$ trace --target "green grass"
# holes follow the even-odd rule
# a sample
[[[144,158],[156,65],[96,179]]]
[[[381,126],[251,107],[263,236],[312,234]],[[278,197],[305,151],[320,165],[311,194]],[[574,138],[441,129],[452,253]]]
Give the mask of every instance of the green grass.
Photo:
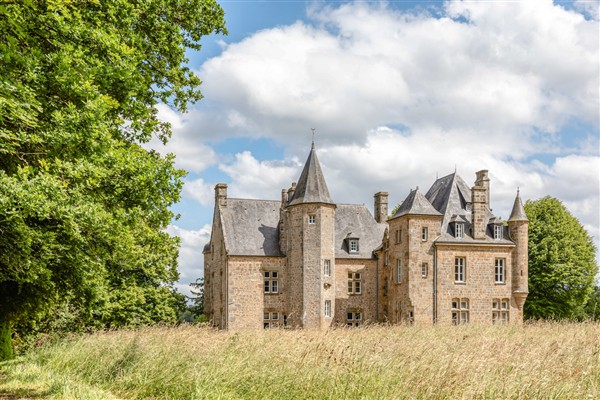
[[[323,332],[278,330],[233,333],[192,326],[147,328],[135,331],[117,331],[76,337],[46,346],[13,361],[0,364],[0,398],[99,399],[294,399],[412,399],[416,398],[503,399],[511,398],[600,399],[600,323],[545,323],[520,326],[431,326],[393,327],[375,326],[357,329],[336,329]]]

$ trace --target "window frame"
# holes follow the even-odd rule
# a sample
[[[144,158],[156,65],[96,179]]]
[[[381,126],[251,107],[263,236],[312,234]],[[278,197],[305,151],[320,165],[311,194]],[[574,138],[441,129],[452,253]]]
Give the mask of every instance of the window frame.
[[[455,225],[455,238],[462,239],[464,238],[464,223],[458,223],[458,221]]]
[[[270,270],[264,270],[263,273],[264,284],[263,287],[263,294],[279,294],[279,284],[278,286],[279,279],[279,275],[278,271]]]
[[[421,236],[421,240],[424,242],[428,241],[428,227],[422,227]]]
[[[308,214],[308,223],[309,225],[313,225],[316,224],[316,215],[314,214]]]
[[[348,252],[352,254],[356,254],[359,253],[359,242],[357,238],[350,238],[352,239],[348,239]]]
[[[346,322],[347,326],[357,327],[361,325],[363,322],[363,314],[361,310],[357,309],[348,309],[346,312]]]
[[[462,284],[466,283],[466,257],[462,256],[458,257],[455,257],[454,272],[454,283]]]
[[[395,243],[397,244],[401,243],[401,237],[402,229],[396,229],[395,234]]]
[[[493,298],[492,301],[492,324],[506,324],[510,323],[510,300],[507,298]]]
[[[348,294],[354,295],[358,295],[362,294],[362,272],[358,271],[348,271],[347,275],[348,287],[347,285]]]
[[[506,284],[506,259],[504,258],[497,258],[495,259],[494,268],[494,280],[495,284]],[[497,278],[501,278],[500,280]]]
[[[502,240],[503,238],[503,226],[501,225],[494,225],[494,240]]]
[[[423,278],[427,278],[428,274],[428,263],[426,262],[422,262],[421,265],[421,277]]]
[[[331,262],[331,260],[329,259],[324,259],[323,262],[323,273],[325,277],[330,277],[332,273]]]
[[[264,311],[263,312],[263,329],[278,328],[281,326],[280,320],[281,322],[280,313],[277,311],[270,310],[266,310]]]
[[[327,318],[331,318],[332,314],[332,309],[331,300],[325,300],[324,307],[324,316]]]
[[[459,325],[468,324],[470,321],[470,300],[467,298],[451,298],[451,319],[453,325]]]
[[[402,262],[401,258],[398,258],[396,264],[396,277],[395,281],[397,284],[401,284],[402,282],[403,275],[402,272]]]

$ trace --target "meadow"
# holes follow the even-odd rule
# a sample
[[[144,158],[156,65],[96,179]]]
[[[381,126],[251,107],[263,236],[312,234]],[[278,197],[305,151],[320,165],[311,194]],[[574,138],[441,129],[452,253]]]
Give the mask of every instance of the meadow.
[[[136,330],[109,331],[71,337],[47,344],[14,360],[0,364],[0,399],[350,399],[600,399],[600,323],[537,323],[518,326],[373,326],[351,329],[334,329],[326,331],[276,330],[237,333],[217,331],[205,326],[149,327]]]

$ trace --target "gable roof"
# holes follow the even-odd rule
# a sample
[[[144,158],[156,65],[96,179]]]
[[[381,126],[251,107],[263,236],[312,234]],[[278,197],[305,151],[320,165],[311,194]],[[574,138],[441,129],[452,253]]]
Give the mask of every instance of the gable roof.
[[[221,208],[224,234],[229,255],[266,256],[282,256],[279,247],[279,234],[278,230],[280,201],[230,198],[227,202],[227,206]]]
[[[365,205],[349,204],[338,204],[335,213],[335,258],[373,258],[373,252],[381,243],[387,224],[385,223],[377,223],[367,207]],[[359,253],[349,254],[345,241],[346,237],[359,238]]]
[[[318,160],[315,149],[314,143],[313,143],[296,188],[292,197],[289,201],[288,205],[292,205],[306,203],[319,203],[334,204],[331,198]]]
[[[441,216],[442,214],[436,210],[423,194],[418,189],[411,190],[409,194],[403,202],[396,212],[391,219],[405,215],[424,215]]]

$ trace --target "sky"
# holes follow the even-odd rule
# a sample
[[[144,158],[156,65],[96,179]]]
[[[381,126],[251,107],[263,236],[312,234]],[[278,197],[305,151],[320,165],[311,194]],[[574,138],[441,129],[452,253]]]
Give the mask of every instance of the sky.
[[[374,192],[389,191],[391,209],[417,187],[425,193],[437,178],[456,172],[468,183],[473,185],[476,170],[488,169],[491,181],[491,206],[495,215],[508,219],[518,187],[524,201],[550,195],[561,200],[600,246],[600,73],[598,1],[356,1],[265,1],[221,0],[229,34],[204,37],[200,52],[188,52],[189,65],[201,79],[204,98],[183,115],[160,103],[159,118],[172,123],[173,137],[165,147],[155,139],[148,145],[163,153],[175,153],[177,166],[188,171],[181,200],[172,210],[181,216],[168,227],[168,232],[181,238],[178,291],[189,295],[189,283],[203,276],[202,248],[210,237],[216,183],[227,183],[229,197],[279,199],[281,190],[297,180],[309,151],[314,127],[317,152],[334,202],[364,204],[372,208]]]

